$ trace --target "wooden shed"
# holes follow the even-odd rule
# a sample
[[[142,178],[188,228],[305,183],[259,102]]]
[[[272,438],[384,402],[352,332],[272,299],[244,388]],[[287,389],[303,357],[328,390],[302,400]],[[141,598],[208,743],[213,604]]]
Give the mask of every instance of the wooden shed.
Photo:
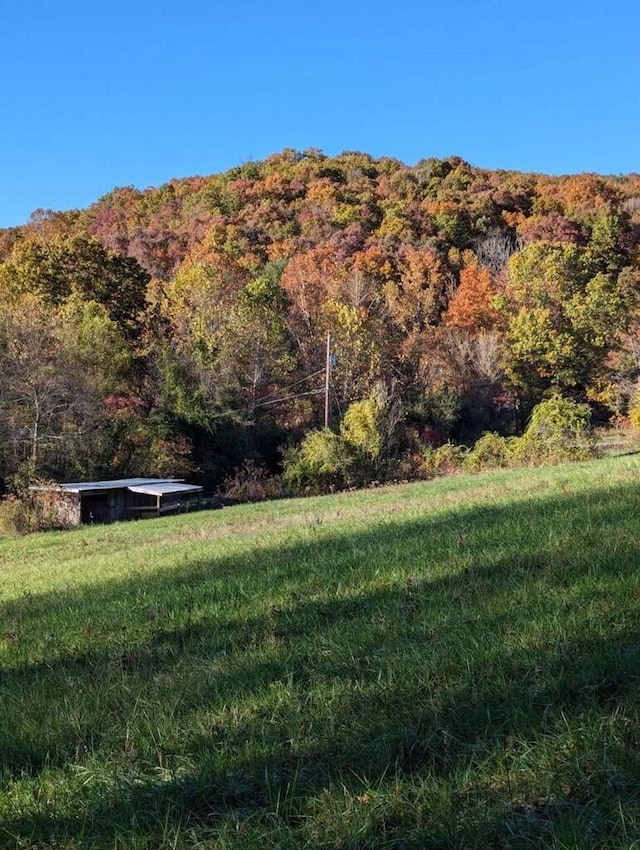
[[[189,509],[192,505],[199,506],[202,492],[202,487],[181,482],[158,482],[132,486],[128,487],[129,497],[127,507],[127,511],[131,517],[158,516],[166,513]]]
[[[36,486],[31,489],[43,510],[54,524],[66,527],[76,526],[81,524],[106,523],[134,518],[157,516],[170,512],[178,512],[199,506],[203,487],[184,483],[183,479],[132,478],[107,481],[63,483],[49,486]]]

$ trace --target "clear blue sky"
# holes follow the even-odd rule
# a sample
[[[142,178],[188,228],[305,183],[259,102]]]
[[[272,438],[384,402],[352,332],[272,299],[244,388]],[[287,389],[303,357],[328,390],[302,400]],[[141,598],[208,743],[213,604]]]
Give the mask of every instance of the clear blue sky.
[[[3,42],[0,54],[0,227],[23,223],[36,207],[63,209],[87,206],[114,187],[131,184],[143,188],[177,177],[218,172],[250,159],[260,159],[283,148],[322,148],[328,155],[350,150],[393,156],[411,165],[423,157],[456,154],[479,166],[559,173],[590,171],[613,174],[640,171],[640,4],[635,0],[540,0],[521,3],[516,0],[390,0],[326,0],[314,4],[300,0],[181,0],[20,0],[1,0]]]

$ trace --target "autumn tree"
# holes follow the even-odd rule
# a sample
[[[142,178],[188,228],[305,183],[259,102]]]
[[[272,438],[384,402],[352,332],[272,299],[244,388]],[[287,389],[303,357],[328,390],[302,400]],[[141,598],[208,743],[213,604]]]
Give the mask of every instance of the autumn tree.
[[[310,251],[297,255],[287,265],[282,275],[282,286],[291,303],[293,327],[298,329],[298,335],[301,340],[305,337],[313,337],[318,324],[324,302],[340,291],[347,277],[345,267],[338,261],[334,248],[329,245],[320,245]]]
[[[449,271],[435,251],[428,247],[420,247],[406,246],[399,254],[397,279],[388,282],[384,288],[389,315],[400,330],[409,337],[419,334],[429,327],[439,324],[441,314],[446,306],[447,290],[451,287],[453,282]]]
[[[324,349],[327,324],[324,318],[325,307],[332,298],[339,299],[347,279],[347,270],[344,264],[339,262],[334,248],[329,245],[320,245],[314,249],[295,256],[288,263],[282,274],[281,284],[290,304],[287,321],[290,334],[294,342],[297,356],[302,372],[308,374],[314,373],[324,362]]]
[[[0,363],[0,418],[11,453],[11,465],[14,469],[22,463],[29,462],[34,472],[53,474],[86,473],[95,464],[96,440],[103,412],[102,397],[106,392],[117,391],[127,372],[129,360],[123,335],[101,304],[84,300],[76,293],[54,308],[33,294],[25,294],[14,300],[2,304]]]
[[[489,331],[496,327],[500,319],[500,314],[494,305],[494,301],[497,291],[488,268],[479,266],[477,261],[472,261],[461,270],[459,285],[449,301],[447,310],[444,316],[444,321],[447,326],[468,331],[474,335],[482,331]]]

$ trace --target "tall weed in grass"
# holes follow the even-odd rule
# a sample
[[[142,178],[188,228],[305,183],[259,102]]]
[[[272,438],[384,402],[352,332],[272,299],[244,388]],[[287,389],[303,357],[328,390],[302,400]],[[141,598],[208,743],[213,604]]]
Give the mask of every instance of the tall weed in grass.
[[[248,506],[144,523],[1,542],[0,743],[0,845],[8,847],[114,848],[215,848],[630,847],[640,836],[640,696],[640,576],[637,569],[640,505],[637,460],[627,458],[580,465],[462,477],[370,492]]]

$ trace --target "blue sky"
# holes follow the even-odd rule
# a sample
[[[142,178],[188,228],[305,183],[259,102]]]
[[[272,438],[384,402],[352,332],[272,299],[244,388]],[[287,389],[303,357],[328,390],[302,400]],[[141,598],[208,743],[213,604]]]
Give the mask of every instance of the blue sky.
[[[396,157],[411,165],[424,157],[457,154],[478,166],[555,173],[590,171],[613,174],[640,170],[640,5],[637,0],[529,2],[490,0],[415,1],[333,0],[313,4],[298,0],[237,0],[226,2],[147,0],[1,0],[3,41],[0,53],[0,227],[21,224],[35,208],[67,209],[87,206],[117,185],[157,186],[171,178],[213,173],[284,149],[317,147],[332,155],[349,149]]]

